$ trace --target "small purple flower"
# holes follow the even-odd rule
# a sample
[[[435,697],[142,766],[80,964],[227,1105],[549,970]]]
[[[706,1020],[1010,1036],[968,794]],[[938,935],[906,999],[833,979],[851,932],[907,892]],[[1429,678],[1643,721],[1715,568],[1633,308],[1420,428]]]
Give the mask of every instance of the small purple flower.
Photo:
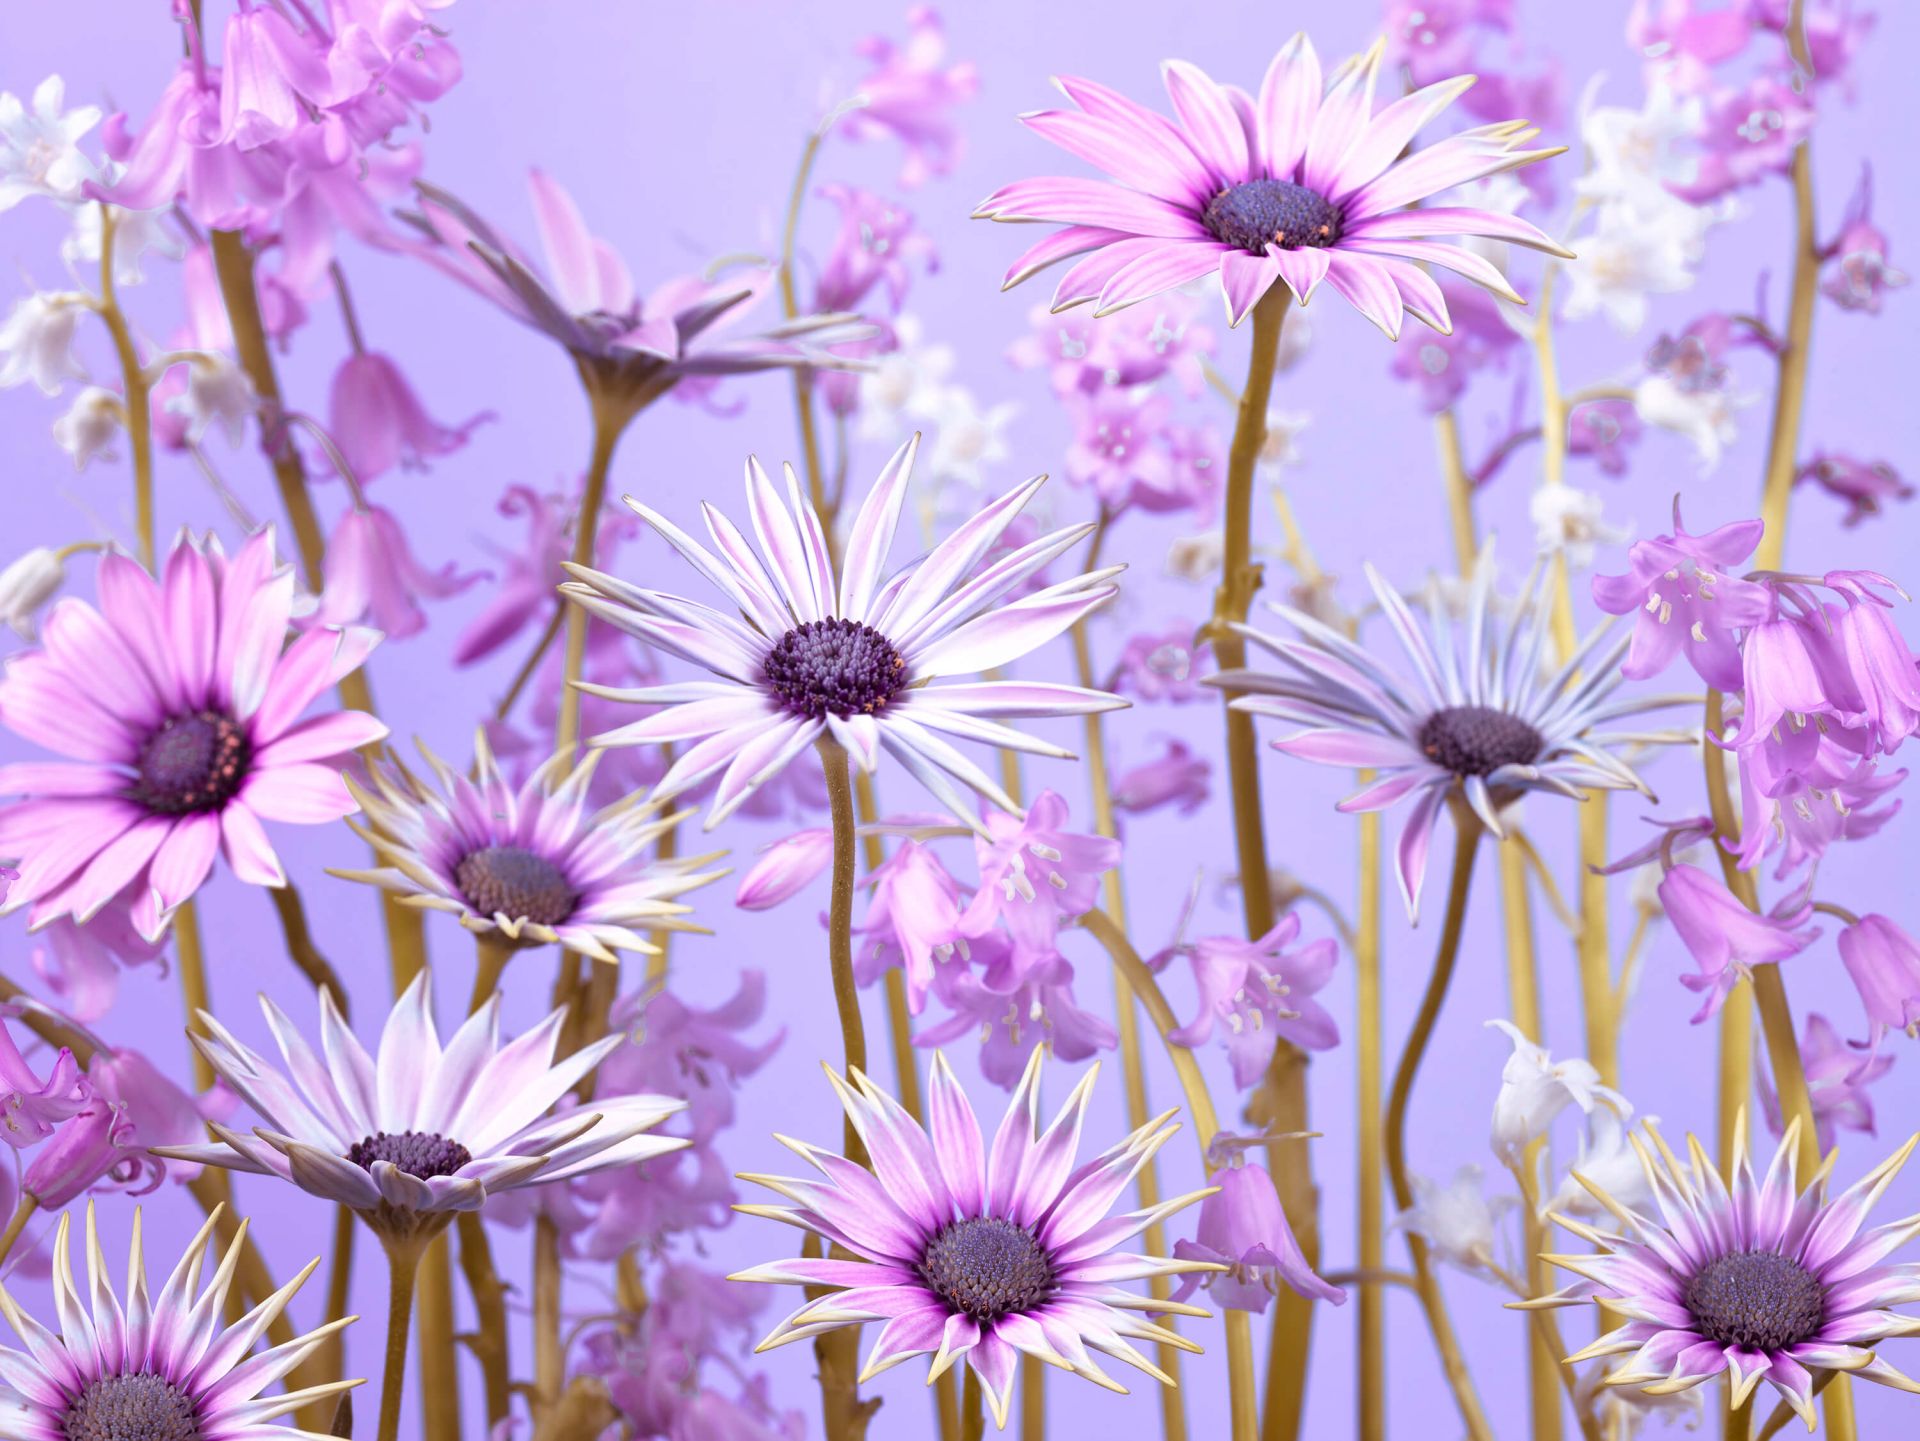
[[[1195,756],[1186,742],[1176,738],[1166,738],[1164,754],[1121,771],[1115,778],[1113,789],[1114,805],[1121,811],[1139,814],[1147,813],[1167,805],[1175,805],[1180,816],[1191,816],[1204,805],[1210,793],[1211,764],[1206,758]]]
[[[151,963],[165,956],[165,942],[143,939],[132,923],[129,902],[123,897],[110,903],[84,925],[62,916],[37,933],[31,963],[62,1011],[84,1025],[108,1013],[118,993],[120,972],[124,967]],[[5,885],[0,883],[0,903],[5,899]]]
[[[1794,907],[1791,897],[1770,914],[1754,914],[1721,882],[1696,866],[1681,864],[1670,869],[1657,887],[1660,903],[1700,970],[1680,977],[1682,984],[1706,997],[1692,1021],[1696,1025],[1715,1014],[1736,982],[1746,976],[1753,965],[1782,962],[1800,953],[1821,934],[1817,929],[1798,929],[1813,914],[1810,902]]]
[[[856,979],[863,985],[870,984],[895,963],[904,969],[910,1011],[917,1015],[924,1009],[927,994],[934,982],[935,963],[947,961],[962,938],[962,911],[958,884],[933,851],[916,841],[908,840],[868,879],[873,895],[855,934],[868,938],[856,952]]]
[[[448,427],[431,418],[395,361],[380,352],[356,351],[343,360],[333,376],[329,401],[329,433],[362,485],[399,466],[411,470],[423,469],[430,459],[451,454],[465,445],[471,431],[494,414],[485,410],[457,426]]]
[[[1909,500],[1916,491],[1887,461],[1864,461],[1842,454],[1818,454],[1803,467],[1796,479],[1802,482],[1810,480],[1848,505],[1842,524],[1850,528],[1868,517],[1880,514],[1888,502]]]
[[[1874,1055],[1863,1060],[1857,1050],[1842,1039],[1836,1028],[1820,1013],[1809,1013],[1799,1047],[1821,1152],[1832,1151],[1840,1128],[1876,1135],[1874,1109],[1867,1089],[1895,1064],[1892,1056]],[[1784,1134],[1784,1119],[1767,1067],[1759,1067],[1758,1075],[1762,1104],[1769,1130],[1776,1136]]]
[[[1887,917],[1870,913],[1842,930],[1837,941],[1841,959],[1859,992],[1870,1024],[1870,1044],[1877,1047],[1888,1030],[1904,1031],[1911,1036],[1920,1030],[1920,943]]]
[[[1115,1048],[1118,1038],[1114,1027],[1099,1015],[1081,1008],[1073,992],[1071,967],[1054,951],[1041,956],[1019,954],[1010,939],[994,933],[970,944],[970,951],[982,970],[956,965],[943,966],[935,977],[935,995],[951,1015],[915,1034],[915,1046],[939,1047],[976,1035],[980,1042],[980,1067],[987,1081],[1012,1091],[1035,1051],[1044,1050],[1057,1060],[1076,1064]]]
[[[1626,474],[1628,453],[1641,437],[1644,428],[1631,400],[1601,399],[1576,405],[1568,415],[1568,454],[1592,458],[1603,474],[1614,478]]]
[[[1878,803],[1907,777],[1906,769],[1881,774],[1876,756],[1863,753],[1871,739],[1864,733],[1818,723],[1797,728],[1786,726],[1736,751],[1742,790],[1742,813],[1746,818],[1739,854],[1742,869],[1751,869],[1775,849],[1781,853],[1776,873],[1781,879],[1824,854],[1833,843],[1871,838],[1901,809],[1899,800],[1881,807]]]
[[[832,830],[825,827],[813,827],[796,832],[768,845],[741,878],[734,903],[742,910],[756,911],[770,909],[790,899],[817,879],[829,865],[832,855]]]
[[[1210,697],[1200,680],[1212,657],[1206,641],[1196,639],[1197,626],[1183,622],[1163,630],[1133,634],[1125,644],[1109,688],[1120,694],[1129,694],[1148,702],[1182,703]]]
[[[1341,1305],[1346,1300],[1346,1292],[1316,1275],[1291,1230],[1270,1173],[1262,1166],[1245,1160],[1244,1150],[1265,1143],[1265,1138],[1244,1138],[1219,1135],[1208,1152],[1210,1163],[1220,1155],[1230,1158],[1209,1173],[1209,1183],[1219,1189],[1201,1203],[1194,1240],[1177,1240],[1172,1251],[1176,1259],[1215,1262],[1227,1267],[1226,1271],[1184,1276],[1172,1299],[1184,1300],[1202,1286],[1221,1308],[1263,1314],[1283,1285],[1301,1296]]]
[[[1906,600],[1905,593],[1884,576],[1869,571],[1828,572],[1824,583],[1844,599],[1845,607],[1836,617],[1829,610],[1849,688],[1834,699],[1843,726],[1869,728],[1880,751],[1894,751],[1902,740],[1920,730],[1920,663],[1892,619],[1892,602],[1880,592],[1888,589]]]
[[[152,1192],[170,1173],[180,1180],[192,1180],[202,1169],[193,1164],[163,1162],[148,1152],[154,1146],[191,1144],[205,1137],[205,1118],[192,1100],[139,1052],[100,1050],[89,1063],[87,1078],[90,1098],[86,1109],[68,1123],[35,1154],[23,1177],[23,1189],[50,1213],[64,1208],[105,1181],[136,1196]]]
[[[1031,329],[1007,350],[1007,359],[1018,369],[1047,368],[1054,392],[1062,397],[1078,392],[1095,394],[1112,387],[1128,388],[1150,384],[1171,373],[1185,394],[1194,395],[1206,382],[1202,358],[1213,354],[1217,345],[1214,331],[1194,319],[1196,303],[1179,291],[1166,293],[1153,308],[1133,308],[1099,319],[1082,312],[1056,313],[1043,304],[1030,312]]]
[[[1451,280],[1439,281],[1454,321],[1449,333],[1424,328],[1404,333],[1396,346],[1390,372],[1397,378],[1414,383],[1419,388],[1422,407],[1433,414],[1455,405],[1476,373],[1502,363],[1521,340],[1502,314],[1498,302],[1480,288]]]
[[[1169,1035],[1169,1040],[1192,1048],[1204,1044],[1222,1025],[1236,1083],[1243,1090],[1255,1084],[1265,1073],[1278,1037],[1311,1051],[1329,1050],[1338,1044],[1340,1032],[1332,1016],[1312,997],[1327,985],[1338,959],[1338,947],[1332,939],[1317,940],[1291,952],[1286,949],[1300,934],[1300,916],[1290,912],[1259,940],[1247,941],[1231,936],[1215,936],[1176,945],[1151,958],[1157,970],[1180,954],[1191,963],[1201,1006],[1193,1019]]]
[[[1414,85],[1422,85],[1475,68],[1475,49],[1486,31],[1511,34],[1515,23],[1515,0],[1389,0],[1381,27],[1387,39],[1387,62],[1396,68],[1404,65]]]
[[[902,186],[915,187],[930,176],[947,174],[960,157],[961,135],[951,113],[978,91],[978,74],[972,62],[947,62],[947,44],[941,15],[931,4],[917,4],[907,12],[908,35],[903,44],[878,34],[859,41],[855,50],[875,67],[857,84],[854,100],[836,114],[839,131],[855,141],[886,136],[897,138],[906,151],[899,179]]]
[[[979,885],[960,922],[963,935],[979,936],[1001,921],[1017,944],[1038,948],[1050,947],[1062,923],[1085,913],[1097,903],[1101,875],[1119,865],[1122,847],[1115,839],[1067,831],[1068,807],[1059,794],[1048,788],[1036,798],[1023,819],[988,810],[983,819],[988,834],[974,839],[980,874]]]
[[[889,310],[897,316],[904,302],[913,267],[917,265],[932,273],[938,269],[938,257],[930,236],[917,228],[912,214],[886,197],[850,185],[834,184],[821,187],[818,194],[839,206],[841,222],[815,285],[814,310],[845,313],[859,309],[876,286],[884,284]]]
[[[1634,543],[1629,552],[1629,571],[1622,576],[1594,576],[1591,593],[1600,609],[1615,616],[1637,613],[1632,643],[1621,672],[1631,679],[1646,679],[1661,673],[1682,650],[1698,675],[1710,686],[1731,692],[1742,685],[1741,653],[1734,631],[1759,624],[1773,613],[1773,599],[1766,587],[1725,573],[1752,553],[1764,528],[1760,519],[1734,522],[1697,537],[1685,531],[1676,497],[1672,534]]]
[[[1693,204],[1703,205],[1774,174],[1785,174],[1795,148],[1811,130],[1816,115],[1809,100],[1785,81],[1771,74],[1761,74],[1740,85],[1716,91],[1708,97],[1704,124],[1700,137],[1702,152],[1698,171],[1691,183],[1670,185],[1676,194]]]
[[[1872,179],[1870,166],[1865,168],[1849,205],[1839,236],[1825,249],[1829,269],[1821,288],[1824,294],[1841,307],[1878,316],[1885,293],[1909,284],[1909,276],[1888,264],[1889,241],[1871,219]]]
[[[323,593],[313,622],[328,626],[369,625],[395,641],[424,631],[428,621],[419,601],[455,596],[488,575],[480,570],[461,574],[453,562],[434,572],[413,556],[404,530],[393,513],[379,506],[349,509],[338,523],[326,549]]]
[[[61,1047],[45,1079],[41,1078],[19,1051],[6,1021],[0,1018],[0,1138],[19,1151],[45,1140],[61,1125],[83,1112],[90,1102],[91,1090],[70,1050]]]

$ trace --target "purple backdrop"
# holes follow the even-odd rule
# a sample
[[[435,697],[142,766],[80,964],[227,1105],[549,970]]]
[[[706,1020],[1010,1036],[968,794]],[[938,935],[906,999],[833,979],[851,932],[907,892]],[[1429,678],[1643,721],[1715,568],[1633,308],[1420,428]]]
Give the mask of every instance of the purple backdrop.
[[[466,77],[433,111],[426,174],[530,240],[523,176],[536,163],[561,178],[642,279],[689,270],[726,251],[772,249],[792,170],[827,79],[854,79],[853,38],[901,27],[893,0],[828,5],[467,4],[448,12]],[[1361,48],[1376,22],[1375,6],[1079,4],[1040,7],[985,0],[948,14],[953,55],[977,61],[982,82],[956,172],[905,197],[941,247],[940,273],[918,283],[908,308],[959,355],[956,377],[982,398],[1023,407],[994,487],[1058,466],[1068,429],[1037,374],[1012,372],[1002,357],[1043,292],[998,293],[1019,235],[965,219],[974,200],[1005,180],[1061,168],[1014,116],[1052,101],[1047,75],[1068,69],[1150,99],[1161,57],[1186,56],[1217,76],[1251,85],[1286,34],[1309,22],[1322,55]],[[493,508],[505,485],[571,483],[586,457],[587,425],[572,369],[554,349],[423,267],[355,250],[348,257],[369,342],[396,355],[443,420],[492,407],[500,417],[428,475],[384,478],[378,498],[404,516],[422,559],[482,564],[481,538],[519,539]],[[1345,306],[1313,306],[1314,350],[1280,382],[1276,405],[1313,414],[1290,492],[1319,559],[1353,585],[1363,558],[1408,582],[1448,557],[1432,430],[1407,388],[1387,376],[1391,347]],[[673,986],[702,1002],[729,995],[743,966],[765,970],[788,1043],[744,1093],[729,1158],[738,1170],[783,1170],[773,1131],[832,1142],[840,1125],[817,1061],[839,1050],[820,935],[803,924],[825,890],[766,917],[734,912],[728,882],[695,899],[715,933],[674,947]],[[1414,1104],[1413,1166],[1436,1177],[1487,1156],[1485,1128],[1507,1043],[1481,1023],[1507,1011],[1493,869],[1485,859],[1464,964]],[[148,109],[177,55],[177,33],[159,1],[74,0],[0,15],[0,87],[24,94],[50,70],[67,76],[69,100]],[[1863,157],[1877,161],[1880,222],[1899,248],[1920,229],[1907,136],[1920,132],[1920,96],[1909,75],[1920,14],[1891,2],[1857,67],[1858,101],[1821,119],[1814,144],[1824,230],[1831,231]],[[1903,461],[1914,435],[1912,298],[1897,295],[1880,321],[1820,307],[1805,449],[1828,444]],[[669,403],[644,415],[616,458],[614,484],[683,517],[702,495],[732,500],[745,452],[781,459],[796,447],[787,386],[774,376],[734,384],[745,413],[729,420]],[[59,407],[29,387],[0,392],[0,491],[5,501],[6,553],[128,526],[125,468],[101,463],[76,477],[47,434]],[[1771,268],[1780,297],[1791,234],[1784,185],[1742,192],[1750,217],[1714,232],[1698,289],[1658,300],[1646,332],[1626,338],[1593,320],[1561,332],[1569,388],[1625,374],[1652,338],[1710,308],[1747,308],[1756,271]],[[1676,942],[1659,934],[1625,1033],[1622,1089],[1673,1133],[1714,1124],[1714,1028],[1691,1028]],[[428,633],[375,654],[371,682],[394,731],[459,757],[520,652],[466,672],[445,664],[449,640],[486,597],[484,587],[438,607]],[[1628,481],[1580,478],[1605,492],[1609,520],[1657,534],[1678,490],[1698,528],[1756,511],[1765,406],[1742,415],[1740,439],[1716,473],[1701,479],[1683,440],[1650,434]],[[310,1015],[265,897],[217,872],[203,903],[215,1004],[244,1039],[265,1044],[253,990]],[[1168,939],[1199,854],[1209,867],[1205,903],[1232,929],[1218,880],[1231,864],[1222,794],[1203,815],[1133,825],[1127,867],[1133,931],[1143,950]],[[344,829],[278,828],[283,858],[305,886],[322,945],[373,1015],[386,966],[373,894],[319,876],[365,853]],[[1269,838],[1277,861],[1350,903],[1355,827],[1331,810],[1345,777],[1272,757],[1265,772]],[[1642,85],[1616,6],[1522,5],[1527,44],[1563,58],[1569,95],[1605,71],[1604,99],[1637,105]],[[1353,1258],[1353,1054],[1347,1045],[1313,1062],[1313,1162],[1324,1199],[1327,1266]],[[1797,495],[1788,567],[1861,566],[1920,581],[1909,509],[1847,532],[1828,496]],[[1524,1426],[1522,1322],[1480,1281],[1450,1274],[1446,1287],[1480,1384],[1503,1435]],[[1109,659],[1131,627],[1202,615],[1208,594],[1158,574],[1170,525],[1132,517],[1114,543],[1135,568],[1095,641]],[[1920,927],[1910,859],[1920,822],[1905,816],[1837,858],[1821,891]],[[1411,1295],[1390,1299],[1391,1415],[1400,1435],[1453,1435],[1450,1407]],[[290,1188],[247,1179],[237,1188],[277,1275],[286,1276],[330,1232],[327,1208]],[[1306,1436],[1342,1435],[1352,1424],[1354,1315],[1319,1309]],[[184,1070],[177,992],[170,979],[137,972],[104,1028]],[[1157,1408],[1058,1377],[1048,1396],[1054,1436],[1139,1435]],[[1396,1053],[1430,957],[1438,915],[1415,933],[1390,906],[1386,929],[1386,1042]],[[1572,945],[1539,907],[1548,1044],[1577,1054],[1581,1035]],[[1845,1137],[1839,1172],[1848,1178],[1914,1126],[1920,1062],[1905,1053],[1878,1091],[1882,1142]],[[340,343],[335,316],[319,305],[283,371],[292,404],[320,411]],[[58,282],[59,217],[28,204],[0,219],[0,254],[44,285]],[[1791,993],[1859,1034],[1858,1012],[1828,936],[1787,970]],[[377,1374],[385,1276],[375,1247],[360,1247],[349,1374]],[[1224,1433],[1227,1401],[1218,1324],[1194,1324],[1209,1353],[1187,1366],[1187,1402],[1196,1437]],[[1510,561],[1530,546],[1528,454],[1482,499],[1482,525],[1505,533]],[[928,1402],[914,1365],[881,1378],[876,1438],[925,1435]],[[191,468],[168,458],[159,476],[161,531],[221,519]],[[817,175],[891,189],[896,149],[831,143]],[[745,1217],[712,1240],[715,1265],[788,1254],[783,1229]],[[1531,827],[1566,884],[1573,878],[1571,809],[1532,801]],[[544,1009],[551,963],[538,953],[510,971],[511,1012],[521,1024]],[[445,995],[464,996],[471,949],[450,921],[429,934]],[[778,1398],[817,1414],[805,1346],[768,1358]],[[1499,381],[1472,392],[1461,419],[1474,451],[1497,431],[1509,394]],[[213,443],[219,465],[264,514],[272,498],[258,455]],[[1114,722],[1115,748],[1136,759],[1173,720],[1139,709]],[[156,336],[174,324],[177,290],[163,283],[133,294],[135,311]],[[1862,1435],[1883,1435],[1911,1402],[1862,1386]],[[1110,1061],[1090,1125],[1096,1137],[1123,1130],[1118,1066]],[[149,1205],[160,1255],[198,1220],[189,1204]],[[1698,767],[1674,753],[1649,778],[1690,809]],[[1105,1010],[1108,990],[1094,950],[1076,935],[1082,1002]],[[1200,1185],[1198,1159],[1183,1138],[1162,1154],[1168,1187]],[[1056,784],[1084,817],[1084,777],[1065,764],[1032,768],[1030,784]],[[29,942],[16,918],[0,931],[0,966],[25,978]],[[1194,709],[1177,721],[1203,752],[1218,756],[1218,723]],[[723,833],[742,858],[780,829],[740,822]],[[978,1102],[999,1109],[964,1043],[953,1051]],[[1345,961],[1326,1001],[1351,1031],[1351,976]],[[1638,843],[1637,801],[1614,803],[1619,844]],[[1920,1177],[1906,1177],[1887,1203],[1889,1216],[1917,1208]],[[1745,389],[1767,387],[1765,358],[1743,351]],[[627,568],[661,561],[665,548],[646,540],[627,549]],[[1178,1100],[1170,1071],[1151,1057],[1155,1100]],[[1222,369],[1238,376],[1246,340],[1222,336]],[[509,1237],[496,1250],[523,1281],[526,1249]],[[854,475],[869,476],[891,444],[859,450]],[[1616,946],[1631,918],[1624,882],[1616,887]],[[823,248],[831,217],[815,208],[807,243]],[[584,1279],[569,1294],[584,1311],[604,1303]],[[1216,1052],[1205,1058],[1218,1093],[1232,1099]],[[1064,669],[1063,647],[1024,667]],[[329,520],[343,496],[321,488]],[[0,735],[0,760],[25,751]]]

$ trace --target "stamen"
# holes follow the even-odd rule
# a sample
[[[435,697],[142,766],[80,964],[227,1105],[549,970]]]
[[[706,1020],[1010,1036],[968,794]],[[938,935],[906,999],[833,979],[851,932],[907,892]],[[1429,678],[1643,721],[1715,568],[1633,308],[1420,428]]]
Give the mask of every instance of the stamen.
[[[905,688],[906,663],[885,635],[863,623],[838,618],[802,624],[781,637],[767,656],[763,668],[765,681],[788,711],[817,720],[830,714],[842,718],[881,711]]]

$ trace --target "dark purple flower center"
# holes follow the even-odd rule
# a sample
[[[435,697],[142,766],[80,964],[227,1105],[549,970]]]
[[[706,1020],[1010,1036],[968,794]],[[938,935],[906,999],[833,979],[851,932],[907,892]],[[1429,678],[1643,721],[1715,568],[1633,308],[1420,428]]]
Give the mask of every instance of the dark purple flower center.
[[[782,635],[764,661],[764,679],[788,711],[817,720],[829,714],[842,718],[881,711],[905,687],[906,663],[888,639],[876,629],[861,622],[837,618],[804,623]]]
[[[191,1395],[153,1373],[105,1376],[91,1382],[70,1405],[61,1421],[66,1441],[201,1441],[202,1435]]]
[[[547,858],[517,846],[492,846],[466,854],[455,867],[454,879],[465,898],[479,914],[490,917],[496,914],[549,926],[558,926],[572,914],[579,896],[562,871]]]
[[[1439,766],[1461,777],[1485,777],[1503,766],[1530,764],[1538,759],[1545,744],[1537,729],[1508,711],[1469,704],[1435,711],[1422,723],[1417,738],[1422,753]]]
[[[1824,1291],[1819,1281],[1795,1260],[1773,1251],[1744,1251],[1717,1257],[1688,1281],[1682,1298],[1701,1335],[1715,1343],[1771,1353],[1794,1347],[1819,1333],[1824,1321]]]
[[[253,751],[244,729],[233,720],[210,709],[169,718],[141,744],[135,763],[136,776],[128,792],[129,798],[153,812],[172,816],[218,811],[232,801],[247,777]]]
[[[952,1222],[930,1240],[918,1266],[922,1278],[951,1309],[984,1326],[1006,1315],[1030,1312],[1045,1302],[1055,1291],[1053,1267],[1048,1253],[1030,1231],[1003,1219],[979,1217]]]
[[[1200,217],[1209,231],[1221,242],[1255,254],[1264,254],[1270,244],[1285,250],[1334,247],[1342,235],[1342,212],[1315,190],[1283,180],[1257,179],[1234,185],[1219,192],[1207,204]]]
[[[375,1162],[386,1161],[405,1173],[423,1180],[455,1173],[472,1160],[470,1152],[461,1144],[436,1133],[415,1131],[399,1133],[376,1133],[353,1144],[346,1159],[370,1172]]]

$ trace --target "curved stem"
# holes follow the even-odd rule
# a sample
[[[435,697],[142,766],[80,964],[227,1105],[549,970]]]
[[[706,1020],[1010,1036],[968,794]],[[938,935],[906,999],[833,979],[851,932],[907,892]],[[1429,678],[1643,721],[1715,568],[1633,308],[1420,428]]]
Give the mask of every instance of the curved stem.
[[[286,885],[267,890],[280,920],[289,956],[316,989],[328,992],[344,1020],[350,1016],[348,998],[337,974],[313,941],[301,894],[290,881]]]
[[[341,1204],[336,1209],[332,1247],[329,1261],[328,1284],[325,1319],[331,1323],[347,1315],[350,1297],[357,1225],[354,1210]],[[319,1350],[327,1379],[338,1380],[343,1370],[344,1350],[344,1329],[330,1335]]]
[[[856,826],[851,789],[849,757],[840,743],[824,737],[818,744],[831,814],[833,853],[829,927],[829,954],[831,977],[843,1044],[843,1074],[850,1076],[853,1069],[867,1070],[867,1053],[863,1021],[853,969],[851,928],[856,874]],[[844,1130],[845,1155],[865,1166],[867,1153],[850,1118]]]
[[[793,372],[795,403],[812,505],[828,535],[833,535],[839,497],[827,495],[816,423],[812,405],[812,374],[806,367],[798,367]],[[791,321],[799,314],[794,268],[797,231],[813,166],[825,133],[817,128],[809,137],[797,168],[784,221],[778,279],[784,317]]]
[[[533,1304],[535,1366],[533,1387],[537,1415],[542,1415],[557,1405],[563,1388],[565,1356],[560,1336],[561,1310],[561,1265],[558,1227],[545,1215],[536,1218],[534,1245]]]
[[[411,1242],[391,1242],[387,1247],[390,1270],[390,1297],[380,1415],[377,1435],[378,1441],[397,1441],[400,1434],[400,1403],[403,1395],[407,1358],[407,1344],[412,1314],[415,1281],[421,1254],[419,1246]]]
[[[205,1036],[206,1030],[199,1018],[201,1012],[212,1013],[195,899],[189,898],[176,909],[172,921],[181,986],[187,1013],[187,1030]],[[215,1084],[216,1077],[211,1066],[195,1046],[191,1051],[196,1090],[204,1092]]]
[[[461,1403],[457,1352],[454,1336],[451,1253],[451,1239],[445,1230],[431,1240],[419,1261],[416,1285],[422,1401],[422,1436],[425,1441],[461,1441]]]
[[[576,518],[571,560],[577,566],[591,566],[594,562],[597,533],[613,453],[634,411],[604,396],[589,382],[593,432],[592,449],[580,506]],[[583,606],[571,605],[566,608],[565,661],[556,732],[556,753],[565,754],[578,743],[581,694],[573,685],[582,675],[590,614]]]
[[[24,1229],[38,1209],[38,1200],[30,1194],[22,1193],[12,1216],[0,1236],[0,1263],[4,1263]]]
[[[983,1441],[985,1430],[985,1413],[983,1392],[977,1375],[969,1364],[961,1362],[965,1375],[963,1386],[962,1415],[962,1441]]]
[[[1381,905],[1379,812],[1368,812],[1360,816],[1358,898],[1358,927],[1353,948],[1356,994],[1356,1100],[1358,1144],[1358,1252],[1363,1278],[1359,1287],[1355,1339],[1360,1441],[1385,1441],[1386,1300],[1379,1285],[1364,1278],[1383,1269],[1385,1215],[1383,1178]],[[1276,1325],[1272,1342],[1277,1349],[1281,1338]],[[1269,1378],[1277,1358],[1270,1356]]]
[[[562,602],[555,605],[533,647],[514,675],[507,690],[495,708],[495,719],[506,720],[520,696],[535,674],[569,614],[570,608]]]
[[[114,271],[114,250],[117,216],[113,206],[101,201],[100,315],[108,330],[122,371],[126,427],[129,433],[134,476],[135,526],[138,559],[151,572],[155,564],[155,525],[153,451],[151,424],[151,389],[127,321],[117,299]]]
[[[1411,1208],[1414,1201],[1406,1158],[1406,1120],[1413,1084],[1430,1041],[1455,968],[1463,930],[1474,859],[1484,826],[1465,806],[1455,806],[1456,845],[1445,920],[1431,978],[1393,1079],[1386,1116],[1386,1155],[1395,1201],[1401,1212]],[[1424,1238],[1409,1231],[1406,1238],[1428,1323],[1463,1421],[1472,1441],[1491,1441],[1492,1434],[1459,1348]]]
[[[1755,560],[1756,569],[1778,569],[1783,555],[1788,510],[1797,469],[1798,441],[1810,369],[1812,335],[1820,265],[1810,148],[1803,140],[1794,152],[1791,171],[1795,200],[1793,268],[1788,301],[1788,327],[1780,349],[1761,507],[1764,529]]]
[[[484,1223],[477,1212],[462,1212],[457,1221],[462,1268],[472,1295],[476,1320],[475,1331],[464,1338],[482,1368],[486,1414],[490,1432],[511,1414],[511,1380],[505,1290],[498,1277]]]
[[[476,934],[476,968],[469,1004],[469,1016],[480,1010],[499,988],[503,974],[514,953],[515,947],[498,930]]]

